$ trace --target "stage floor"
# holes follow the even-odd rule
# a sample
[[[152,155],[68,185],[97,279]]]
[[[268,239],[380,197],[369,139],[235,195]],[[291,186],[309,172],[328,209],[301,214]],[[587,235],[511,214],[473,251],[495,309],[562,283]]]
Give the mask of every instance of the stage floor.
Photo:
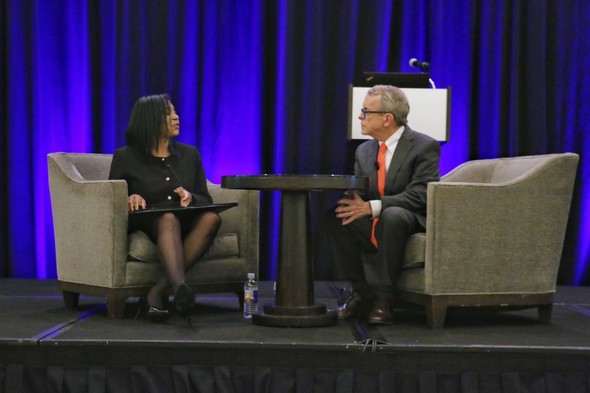
[[[124,320],[108,319],[102,298],[81,296],[78,309],[65,308],[56,280],[34,280],[0,279],[0,393],[3,387],[21,383],[41,368],[47,380],[48,370],[57,367],[65,370],[84,367],[154,367],[187,365],[203,367],[224,367],[280,369],[301,370],[365,370],[368,374],[388,371],[399,372],[457,373],[465,385],[465,371],[511,373],[518,375],[528,370],[543,373],[560,373],[559,384],[571,383],[571,375],[586,390],[590,384],[587,373],[590,368],[590,287],[558,287],[551,324],[538,324],[536,309],[505,311],[485,309],[449,309],[444,330],[431,330],[426,327],[424,314],[420,309],[396,311],[394,325],[373,327],[358,322],[340,321],[334,326],[317,328],[286,328],[257,326],[243,318],[236,294],[197,295],[197,312],[192,319],[192,326],[176,315],[163,323],[153,323],[144,318],[135,319],[137,299],[129,299]],[[315,282],[315,301],[334,309],[345,285],[340,282]],[[260,304],[272,302],[272,283],[263,281],[260,285]],[[14,377],[10,372],[16,368],[21,373]],[[295,380],[301,380],[302,375],[294,375]],[[387,379],[381,374],[381,384]],[[60,378],[67,379],[63,370]]]
[[[137,298],[129,298],[125,318],[121,320],[108,319],[103,299],[81,295],[79,309],[65,308],[56,280],[34,280],[0,279],[0,345],[116,345],[122,343],[133,343],[139,345],[169,344],[189,345],[208,344],[225,345],[304,346],[340,349],[353,349],[364,344],[357,342],[371,337],[379,341],[381,350],[413,350],[426,348],[430,350],[462,350],[485,349],[491,351],[498,349],[517,349],[590,353],[590,287],[559,287],[555,297],[552,324],[538,324],[536,309],[501,311],[493,309],[449,309],[445,329],[431,330],[426,327],[424,314],[420,309],[396,311],[394,325],[374,327],[349,321],[339,321],[335,326],[314,328],[287,328],[256,326],[242,316],[236,294],[197,295],[197,311],[192,320],[192,326],[176,315],[162,323],[154,323],[143,317],[136,319]],[[334,309],[346,283],[338,282],[315,282],[315,301],[324,304],[330,309]],[[260,282],[260,305],[272,302],[272,285],[268,282]]]

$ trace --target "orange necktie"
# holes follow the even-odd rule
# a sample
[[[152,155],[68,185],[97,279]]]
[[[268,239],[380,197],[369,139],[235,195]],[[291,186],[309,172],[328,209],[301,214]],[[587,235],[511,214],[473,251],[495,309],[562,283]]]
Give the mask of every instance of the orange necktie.
[[[379,149],[377,160],[378,167],[377,178],[377,186],[379,195],[382,196],[384,195],[384,191],[386,174],[385,155],[386,157],[387,147],[385,143],[382,143]],[[378,247],[378,243],[375,237],[375,229],[379,218],[373,219],[371,237],[371,241],[375,247]]]

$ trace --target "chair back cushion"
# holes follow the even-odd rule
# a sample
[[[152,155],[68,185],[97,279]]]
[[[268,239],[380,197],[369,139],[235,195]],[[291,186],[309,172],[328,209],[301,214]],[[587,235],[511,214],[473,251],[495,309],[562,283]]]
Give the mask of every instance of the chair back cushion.
[[[556,158],[555,155],[539,155],[537,156],[529,156],[489,159],[477,160],[469,161],[459,166],[441,178],[441,182],[455,182],[478,183],[499,184],[508,182],[517,181],[543,166],[550,160]]]
[[[96,154],[74,153],[65,153],[67,154],[53,155],[53,156],[60,166],[69,177],[75,180],[84,180],[88,181],[107,180],[109,175],[112,158],[112,154]]]

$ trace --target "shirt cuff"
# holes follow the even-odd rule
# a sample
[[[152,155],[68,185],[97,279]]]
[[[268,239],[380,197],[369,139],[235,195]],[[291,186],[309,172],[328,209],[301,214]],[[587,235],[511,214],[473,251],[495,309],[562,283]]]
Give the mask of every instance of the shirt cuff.
[[[370,218],[375,218],[379,217],[382,209],[382,201],[380,200],[370,200],[369,202],[371,207],[372,213],[372,217]]]

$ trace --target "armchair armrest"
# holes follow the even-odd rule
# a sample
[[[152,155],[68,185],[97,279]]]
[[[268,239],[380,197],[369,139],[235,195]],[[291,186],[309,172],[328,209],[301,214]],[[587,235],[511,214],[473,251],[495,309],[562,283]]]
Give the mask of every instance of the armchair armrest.
[[[226,189],[221,188],[219,184],[215,184],[208,182],[208,189],[215,203],[224,203],[237,202],[239,206],[221,212],[222,222],[218,235],[229,233],[237,233],[239,242],[240,257],[248,259],[248,272],[255,272],[258,277],[259,253],[259,191],[255,190]]]
[[[122,180],[85,180],[65,155],[52,154],[48,156],[49,182],[53,215],[58,278],[63,281],[109,287],[123,285],[125,278],[125,264],[127,256],[127,183]]]
[[[441,182],[428,184],[428,200],[425,281],[427,292],[435,294],[470,293],[542,293],[554,291],[563,242],[571,194],[562,189],[558,192],[548,185],[544,177],[533,174],[527,177],[520,177],[515,180],[497,184],[458,182]]]

